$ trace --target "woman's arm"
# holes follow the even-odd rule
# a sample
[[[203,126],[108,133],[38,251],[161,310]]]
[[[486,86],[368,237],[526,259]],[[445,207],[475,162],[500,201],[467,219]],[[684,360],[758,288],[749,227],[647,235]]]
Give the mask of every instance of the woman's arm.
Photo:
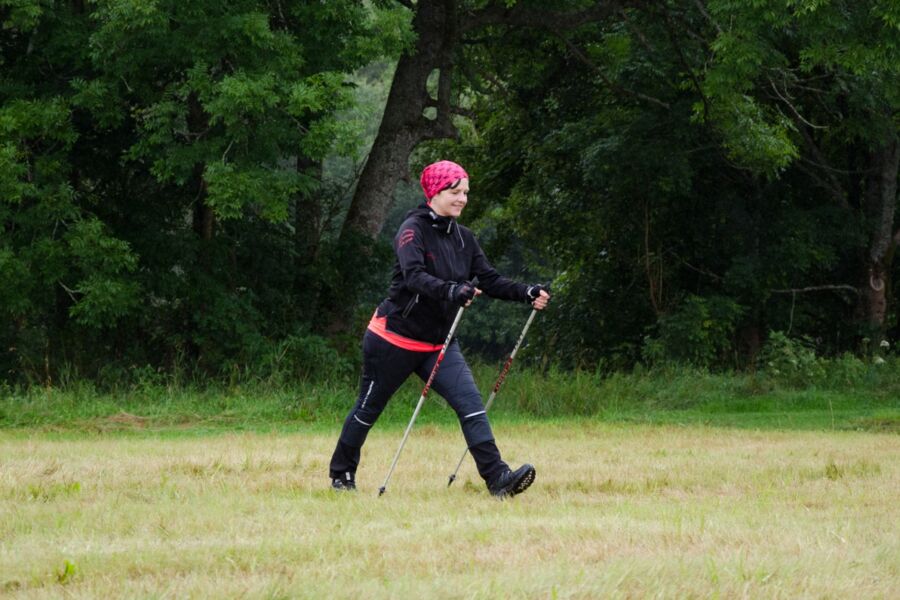
[[[394,240],[394,248],[397,255],[406,286],[411,291],[438,300],[446,300],[453,284],[429,274],[426,270],[425,259],[425,251],[422,232],[413,224],[405,223],[401,228]]]
[[[516,282],[499,274],[489,262],[472,235],[473,244],[476,248],[472,263],[472,275],[478,277],[479,281],[478,287],[493,298],[517,301],[529,302],[538,310],[544,310],[550,298],[547,288],[541,285],[530,285]]]
[[[533,300],[526,294],[529,286],[500,275],[487,259],[482,250],[472,236],[473,241],[476,245],[471,268],[471,274],[479,279],[479,286],[487,295],[498,299],[527,302]]]

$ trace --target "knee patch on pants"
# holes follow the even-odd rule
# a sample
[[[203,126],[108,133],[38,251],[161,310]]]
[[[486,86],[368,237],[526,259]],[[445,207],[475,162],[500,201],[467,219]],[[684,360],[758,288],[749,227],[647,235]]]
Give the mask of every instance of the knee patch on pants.
[[[461,417],[461,423],[462,429],[466,442],[469,447],[486,442],[495,440],[485,411],[483,409],[479,412],[474,414]]]
[[[340,441],[349,446],[357,448],[362,447],[370,430],[379,417],[385,406],[387,399],[373,380],[369,380],[367,385],[363,385],[360,395],[354,407],[346,418],[340,437]]]
[[[372,426],[362,422],[356,417],[355,412],[348,417],[342,430],[339,441],[353,448],[361,448],[363,445]]]

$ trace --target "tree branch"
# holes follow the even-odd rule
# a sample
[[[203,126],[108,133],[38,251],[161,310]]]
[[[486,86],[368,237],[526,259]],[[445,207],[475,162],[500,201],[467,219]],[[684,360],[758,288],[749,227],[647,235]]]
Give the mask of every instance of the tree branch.
[[[695,266],[690,263],[672,250],[668,250],[667,253],[672,255],[678,261],[689,269],[703,275],[707,276],[716,281],[722,282],[725,278],[709,270]]]
[[[453,124],[451,119],[454,109],[450,102],[452,71],[453,67],[452,63],[448,57],[444,57],[441,63],[438,82],[438,95],[437,99],[429,97],[425,100],[425,107],[436,108],[435,119],[422,118],[420,131],[424,139],[438,139],[449,138],[458,139],[460,133]]]
[[[458,39],[456,29],[454,25],[455,21],[451,19],[448,23],[447,39],[440,49],[439,60],[439,69],[436,105],[437,111],[436,120],[427,128],[442,137],[459,138],[459,133],[452,122],[453,109],[451,100],[452,90],[452,80],[454,67],[453,42]]]
[[[663,6],[665,13],[664,24],[670,41],[677,52],[679,61],[683,69],[688,73],[696,91],[699,95],[703,104],[704,110],[704,119],[708,121],[710,112],[710,103],[693,69],[688,63],[671,22],[671,16],[667,7]]]
[[[445,57],[440,67],[438,83],[438,96],[437,100],[439,112],[449,113],[451,104],[451,95],[452,71],[453,67],[450,57]]]
[[[445,109],[449,111],[449,114],[454,115],[463,116],[474,120],[477,114],[473,111],[459,106],[451,105]],[[437,100],[430,98],[425,103],[426,108],[435,108],[440,110],[441,106]]]
[[[622,86],[614,82],[607,77],[600,67],[596,64],[574,44],[559,32],[554,32],[566,45],[574,56],[583,63],[592,69],[603,81],[608,87],[622,95],[627,95],[663,108],[667,110],[672,109],[669,104],[661,100]]]
[[[412,0],[395,0],[396,2],[409,9],[412,11],[415,11],[415,5],[410,1]]]
[[[549,12],[545,10],[536,10],[522,4],[518,4],[511,8],[497,4],[492,4],[485,8],[470,13],[462,19],[461,30],[465,32],[492,25],[502,25],[559,30],[566,30],[575,28],[585,24],[601,20],[609,16],[617,9],[627,4],[627,0],[606,2],[597,2],[591,7],[580,11],[562,12]]]
[[[451,114],[468,118],[472,120],[476,120],[476,113],[472,110],[457,106],[453,106],[455,107],[451,107]]]
[[[827,167],[828,162],[815,142],[807,129],[807,123],[791,104],[787,103],[789,116],[794,123],[804,142],[804,143],[815,162],[807,161],[823,169],[824,173],[825,181],[815,175],[814,178],[821,183],[825,183],[827,188],[838,201],[840,206],[846,209],[850,208],[848,203],[846,191],[833,173],[833,169]]]
[[[712,17],[706,8],[702,0],[695,0],[695,4],[700,12],[714,27],[717,31],[719,35],[723,34],[724,32],[722,28],[715,19],[712,18]]]
[[[499,91],[508,99],[512,97],[512,94],[505,84],[498,79],[495,74],[487,72],[481,74],[489,83],[493,84],[498,91]]]
[[[803,293],[821,291],[832,291],[839,290],[850,291],[859,295],[859,289],[853,286],[842,284],[837,284],[831,285],[812,286],[800,288],[782,289],[769,290],[773,293]]]
[[[620,7],[616,12],[619,14],[629,29],[651,56],[655,55],[657,52],[646,36],[629,16],[627,11]]]
[[[785,90],[785,95],[782,94],[774,82],[769,76],[767,78],[770,84],[777,97],[785,104],[787,105],[794,116],[812,129],[828,129],[828,126],[819,126],[810,122],[801,115],[797,109],[786,96],[788,90]]]
[[[422,140],[450,139],[458,139],[460,134],[448,119],[438,118],[434,120],[423,119],[424,122],[419,126]]]
[[[710,49],[710,40],[700,33],[694,30],[692,22],[682,13],[670,11],[664,3],[660,2],[661,7],[670,19],[676,22],[678,31],[685,34],[688,37],[703,45],[703,48]]]
[[[843,193],[843,190],[839,188],[835,188],[830,182],[823,179],[812,169],[808,167],[803,163],[809,162],[802,157],[801,157],[797,167],[812,178],[816,183],[829,193],[834,200],[841,206],[844,208],[849,209],[849,204]]]
[[[76,299],[75,294],[83,294],[83,291],[76,289],[72,289],[67,286],[59,279],[57,282],[67,294],[74,303],[78,302],[77,297]]]

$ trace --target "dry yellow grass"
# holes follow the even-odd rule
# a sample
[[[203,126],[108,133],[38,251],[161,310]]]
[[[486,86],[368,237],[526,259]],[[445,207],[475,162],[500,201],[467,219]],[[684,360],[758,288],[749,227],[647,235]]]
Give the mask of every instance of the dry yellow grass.
[[[637,597],[896,598],[900,585],[900,439],[895,434],[754,432],[706,428],[614,426],[579,422],[496,427],[502,451],[510,460],[534,462],[539,478],[526,494],[502,503],[488,496],[468,461],[452,489],[445,486],[462,448],[458,430],[425,426],[414,430],[385,496],[376,496],[402,432],[375,430],[367,446],[356,495],[338,495],[328,490],[327,462],[336,433],[250,434],[185,437],[107,436],[61,439],[0,432],[0,595],[15,597],[147,597],[560,598]]]

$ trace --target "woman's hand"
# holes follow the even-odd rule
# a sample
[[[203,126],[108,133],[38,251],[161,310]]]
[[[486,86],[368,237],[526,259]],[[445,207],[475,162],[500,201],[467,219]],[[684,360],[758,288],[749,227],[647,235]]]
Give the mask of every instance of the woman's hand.
[[[548,304],[550,299],[549,288],[539,284],[529,287],[526,293],[530,300],[533,307],[537,310],[543,310]]]
[[[451,286],[448,295],[450,301],[462,307],[468,307],[474,298],[482,293],[482,291],[476,287],[474,283],[470,282],[463,282]]]

